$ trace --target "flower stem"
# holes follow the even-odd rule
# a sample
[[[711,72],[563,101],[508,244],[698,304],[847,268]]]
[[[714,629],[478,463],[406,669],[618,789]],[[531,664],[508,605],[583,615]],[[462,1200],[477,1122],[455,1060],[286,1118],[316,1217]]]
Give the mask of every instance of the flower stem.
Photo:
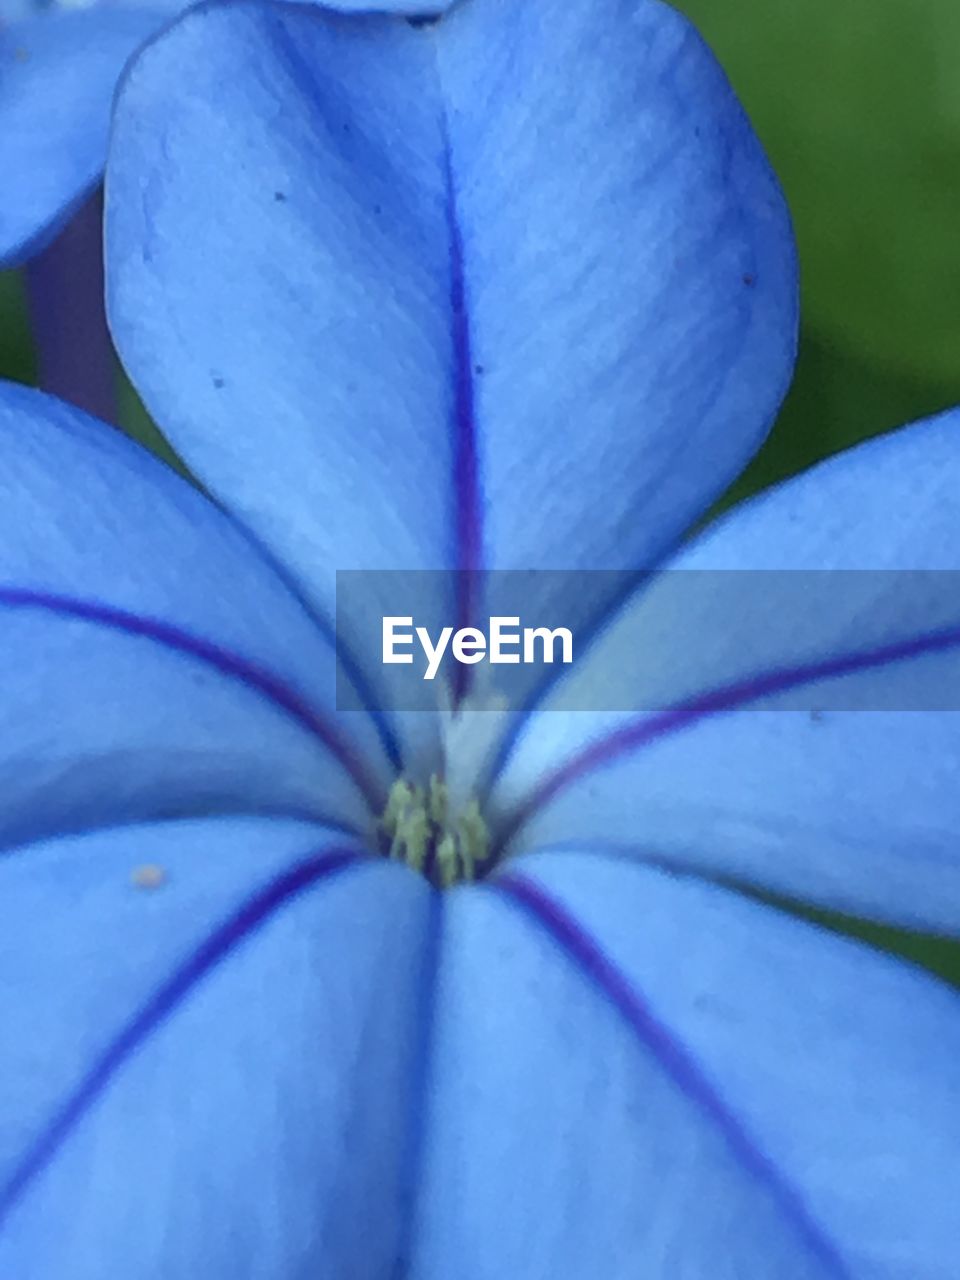
[[[26,272],[30,320],[37,348],[41,388],[112,424],[118,422],[115,352],[107,328],[104,306],[102,227],[102,190],[97,190],[52,243],[28,265]]]

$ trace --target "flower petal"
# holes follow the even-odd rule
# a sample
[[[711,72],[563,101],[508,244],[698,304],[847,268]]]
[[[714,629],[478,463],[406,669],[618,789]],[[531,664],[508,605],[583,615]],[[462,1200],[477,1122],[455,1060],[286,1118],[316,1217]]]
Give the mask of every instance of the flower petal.
[[[141,827],[63,839],[19,850],[0,863],[0,979],[5,1031],[0,1090],[0,1272],[24,1280],[102,1280],[103,1276],[293,1279],[307,1273],[363,1280],[389,1274],[403,1226],[402,1168],[411,1075],[416,1069],[419,988],[418,969],[430,893],[423,881],[399,868],[351,858],[330,833],[306,824],[222,819]],[[156,864],[165,877],[154,889],[130,881],[139,862]]]
[[[801,1258],[782,1255],[786,1237],[744,1203],[750,1193],[763,1206],[763,1174],[741,1180],[721,1166],[710,1171],[719,1107],[767,1160],[766,1185],[774,1174],[844,1264],[830,1274],[898,1280],[938,1280],[960,1273],[960,1244],[954,1223],[960,1176],[955,1154],[960,1140],[960,996],[911,966],[719,888],[633,864],[583,854],[534,857],[519,870],[522,928],[539,930],[544,953],[525,970],[507,969],[534,951],[528,933],[509,932],[490,908],[473,922],[474,940],[494,962],[494,976],[482,993],[459,992],[474,1008],[451,1016],[461,1034],[470,1020],[471,1071],[452,1092],[473,1090],[472,1122],[482,1129],[491,1162],[490,1197],[501,1201],[497,1237],[512,1243],[522,1211],[530,1217],[530,1193],[543,1196],[541,1231],[568,1194],[578,1207],[563,1215],[558,1250],[580,1248],[601,1223],[584,1213],[586,1198],[601,1195],[609,1178],[622,1205],[633,1188],[632,1213],[653,1248],[634,1252],[631,1266],[583,1268],[582,1275],[634,1276],[639,1255],[649,1277],[696,1276],[803,1274]],[[676,1074],[702,1086],[698,1134],[659,1104],[665,1086],[649,1082],[652,1051],[635,1042],[632,1089],[639,1108],[626,1112],[627,1042],[645,1028]],[[508,1136],[522,1106],[558,1127],[546,1140],[562,1146],[569,1162],[553,1165],[532,1147],[526,1115],[520,1142]],[[529,1062],[496,1062],[501,1028],[515,1019]],[[548,1005],[547,965],[566,967],[576,1004]],[[498,1071],[503,1094],[484,1107]],[[596,1004],[589,1023],[577,1017],[591,996]],[[557,937],[572,925],[577,953]],[[727,1240],[709,1235],[719,1221],[730,1232]]]
[[[162,4],[143,7],[97,7],[84,12],[43,14],[7,25],[0,21],[0,171],[3,175],[3,194],[0,203],[0,266],[11,267],[23,261],[52,238],[99,180],[105,159],[109,118],[117,78],[129,56],[166,18]]]
[[[426,21],[441,14],[457,0],[334,0],[334,3],[329,3],[324,6],[341,13],[368,16],[374,13],[381,14],[394,14]],[[319,0],[296,0],[302,3],[317,3]]]
[[[761,1147],[766,1135],[753,1133],[671,1032],[643,1015],[643,993],[627,993],[624,979],[582,963],[536,917],[495,887],[452,893],[446,910],[433,1025],[434,1033],[414,1250],[409,1273],[421,1280],[439,1280],[450,1273],[452,1258],[469,1258],[471,1280],[562,1275],[565,1280],[636,1280],[672,1280],[681,1275],[722,1280],[755,1275],[824,1280],[849,1276],[836,1243],[806,1205],[803,1192]],[[632,891],[637,877],[655,875],[624,865],[635,938],[643,937],[649,906]],[[544,878],[553,863],[541,858],[530,862]]]
[[[189,485],[121,434],[38,392],[8,384],[0,386],[0,421],[4,462],[0,491],[0,625],[4,658],[0,671],[0,846],[49,832],[156,816],[266,808],[363,825],[391,774],[374,729],[363,716],[335,718],[335,665],[331,644],[274,568],[244,533]]]
[[[515,848],[580,842],[759,886],[778,893],[922,929],[960,931],[960,786],[960,549],[960,413],[954,412],[864,445],[747,504],[708,532],[631,604],[523,727],[495,791],[496,806],[519,831]],[[589,708],[657,705],[656,712],[589,712]]]
[[[632,0],[470,0],[431,26],[234,3],[192,11],[138,60],[120,94],[108,179],[108,294],[112,329],[127,367],[157,419],[194,470],[293,570],[322,610],[332,612],[335,568],[635,568],[658,556],[740,468],[764,435],[790,376],[796,323],[794,250],[781,195],[727,82],[689,25],[663,5]]]

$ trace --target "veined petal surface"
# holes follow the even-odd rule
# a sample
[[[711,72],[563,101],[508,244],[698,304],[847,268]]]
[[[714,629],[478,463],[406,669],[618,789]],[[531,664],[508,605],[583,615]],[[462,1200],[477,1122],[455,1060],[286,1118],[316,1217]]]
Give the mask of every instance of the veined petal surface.
[[[4,1031],[0,1095],[0,1273],[24,1280],[101,1280],[106,1275],[168,1280],[174,1276],[290,1280],[308,1274],[375,1280],[391,1273],[404,1223],[406,1102],[417,1063],[419,972],[430,890],[409,872],[351,854],[341,838],[316,826],[250,818],[136,826],[26,846],[0,859],[0,986]],[[130,877],[143,861],[164,875],[153,887]]]
[[[451,904],[437,1006],[436,1108],[423,1195],[426,1276],[442,1275],[441,1252],[454,1244],[482,1260],[471,1276],[515,1275],[658,1280],[804,1275],[869,1280],[951,1280],[960,1265],[954,1214],[960,1179],[954,1154],[960,1138],[960,999],[955,991],[905,964],[720,888],[587,852],[526,858],[485,897],[458,893]],[[486,973],[482,986],[471,979],[482,954]]]
[[[960,588],[960,416],[954,412],[876,440],[833,459],[747,504],[710,529],[629,605],[528,719],[502,762],[493,802],[520,849],[572,841],[755,886],[843,911],[942,932],[960,931]],[[590,707],[645,707],[652,710],[590,712]]]
[[[194,10],[139,58],[120,94],[108,178],[108,292],[111,323],[123,360],[158,421],[203,481],[289,565],[321,608],[331,611],[336,568],[598,568],[632,571],[657,558],[740,468],[763,437],[791,373],[796,321],[794,248],[780,191],[724,76],[689,25],[657,0],[467,0],[431,26],[237,2]],[[440,594],[411,603],[427,624],[472,616],[478,604]],[[579,612],[587,618],[602,607],[585,583]]]
[[[375,728],[364,715],[336,717],[333,647],[283,578],[244,532],[187,483],[118,432],[41,393],[7,384],[0,386],[0,424],[5,462],[0,490],[0,619],[4,659],[0,671],[0,845],[52,832],[157,816],[258,808],[301,812],[363,827],[391,775]]]
[[[13,851],[0,866],[5,886],[2,979],[12,1027],[0,1087],[6,1094],[0,1143],[0,1258],[14,1275],[40,1280],[71,1260],[77,1280],[98,1280],[104,1264],[153,1280],[181,1271],[291,1278],[308,1266],[363,1280],[399,1275],[434,1280],[468,1256],[471,1280],[513,1274],[632,1280],[640,1258],[650,1280],[752,1274],[855,1280],[948,1280],[958,1263],[952,1220],[960,1011],[956,994],[910,968],[715,887],[593,854],[531,856],[512,875],[445,897],[441,934],[430,942],[441,899],[408,871],[357,857],[342,838],[305,823],[234,819],[149,825],[40,843]]]

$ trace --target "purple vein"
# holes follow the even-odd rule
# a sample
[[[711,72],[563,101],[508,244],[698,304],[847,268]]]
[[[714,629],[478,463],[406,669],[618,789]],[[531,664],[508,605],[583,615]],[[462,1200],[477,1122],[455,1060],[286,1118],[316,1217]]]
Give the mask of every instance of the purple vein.
[[[475,619],[477,607],[476,590],[478,574],[482,567],[482,522],[476,424],[475,384],[472,343],[466,286],[464,245],[459,215],[457,191],[448,130],[444,125],[444,167],[446,187],[446,214],[450,260],[450,298],[453,356],[453,488],[456,553],[456,615],[458,628],[471,625]],[[458,700],[465,694],[471,668],[459,662],[454,669],[455,695]]]
[[[702,1071],[698,1063],[667,1026],[656,1017],[622,971],[609,958],[592,935],[552,897],[527,878],[511,874],[498,879],[494,887],[536,922],[618,1013],[680,1091],[714,1124],[738,1163],[767,1190],[785,1218],[831,1275],[841,1280],[849,1280],[850,1273],[838,1249],[813,1218],[801,1195],[785,1178],[773,1160],[757,1144]]]
[[[570,784],[617,759],[640,750],[717,714],[744,708],[764,698],[786,692],[820,680],[853,675],[902,661],[948,651],[960,647],[960,628],[949,628],[863,651],[837,655],[791,668],[775,669],[704,692],[655,714],[636,718],[587,746],[545,776],[511,815],[500,841],[505,844],[532,815]]]
[[[378,811],[381,806],[380,790],[354,751],[334,726],[317,713],[293,690],[271,672],[212,642],[165,621],[93,601],[30,589],[0,587],[0,606],[44,610],[62,617],[75,618],[149,641],[202,662],[259,694],[298,723],[331,752],[350,776],[373,809]]]
[[[123,1067],[187,1000],[200,983],[288,904],[315,885],[360,862],[360,856],[348,849],[336,849],[298,862],[269,881],[246,900],[233,914],[218,925],[154,992],[112,1040],[57,1109],[27,1150],[5,1183],[0,1186],[0,1227],[37,1177],[41,1175]]]

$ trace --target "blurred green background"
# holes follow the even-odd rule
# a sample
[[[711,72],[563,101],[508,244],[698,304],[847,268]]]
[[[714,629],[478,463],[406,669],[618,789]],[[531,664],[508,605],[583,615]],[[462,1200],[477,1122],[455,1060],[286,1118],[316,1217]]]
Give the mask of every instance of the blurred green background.
[[[700,28],[726,67],[783,182],[795,221],[801,256],[804,324],[796,380],[770,440],[725,501],[733,501],[860,440],[960,401],[960,4],[955,0],[733,0],[674,0]],[[19,276],[0,274],[0,375],[31,382],[36,374]],[[955,944],[900,934],[821,916],[826,923],[917,959],[960,985],[960,949]],[[127,389],[124,408],[128,428],[152,447],[163,447]]]
[[[873,434],[960,402],[960,6],[953,0],[699,0],[678,0],[717,53],[750,114],[784,186],[794,218],[801,257],[804,328],[797,377],[771,441],[736,490],[738,496]]]

